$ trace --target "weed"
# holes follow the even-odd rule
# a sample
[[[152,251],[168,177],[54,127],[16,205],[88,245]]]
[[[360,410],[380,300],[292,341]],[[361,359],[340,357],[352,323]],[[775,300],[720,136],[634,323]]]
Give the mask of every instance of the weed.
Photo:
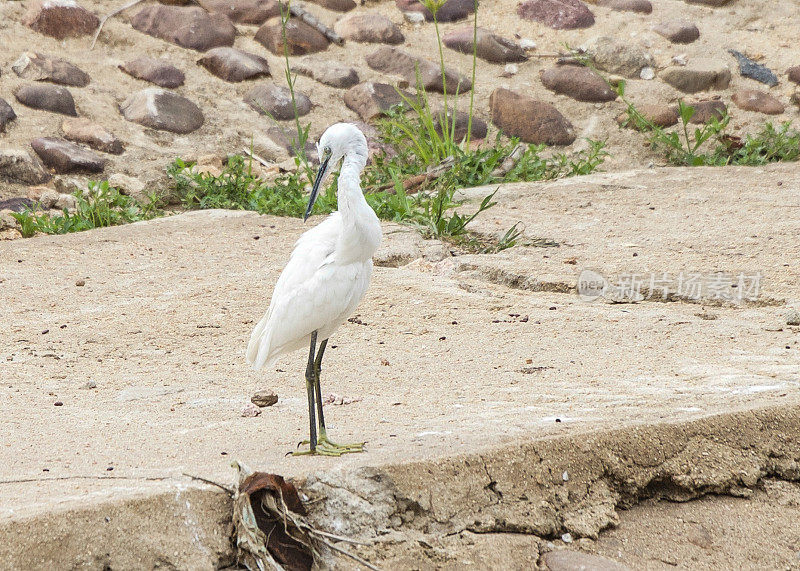
[[[39,232],[49,234],[63,234],[97,228],[124,224],[154,218],[160,214],[157,196],[151,195],[148,203],[142,204],[132,198],[121,194],[116,188],[109,186],[107,181],[97,182],[88,182],[88,191],[75,191],[76,207],[73,213],[64,208],[61,214],[53,215],[47,213],[37,214],[33,209],[11,214],[19,224],[23,237],[29,237]]]
[[[624,83],[617,90],[626,106],[626,124],[648,134],[652,148],[662,153],[670,164],[690,166],[715,166],[732,165],[755,166],[781,161],[794,161],[800,159],[800,132],[791,128],[791,122],[786,122],[776,129],[769,121],[757,134],[748,134],[743,141],[738,137],[729,135],[726,131],[731,119],[727,112],[720,117],[713,117],[706,123],[692,130],[690,123],[695,111],[692,106],[679,101],[679,124],[675,130],[668,130],[652,123],[637,110],[634,105],[624,98]]]

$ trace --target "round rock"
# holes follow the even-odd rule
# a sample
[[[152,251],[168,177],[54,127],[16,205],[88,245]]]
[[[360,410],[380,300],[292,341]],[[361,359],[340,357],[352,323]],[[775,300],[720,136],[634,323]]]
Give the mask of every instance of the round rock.
[[[225,46],[211,49],[199,59],[198,63],[207,69],[216,76],[230,82],[240,82],[247,79],[269,76],[270,72],[267,60],[261,56],[235,48]]]
[[[731,80],[731,72],[726,63],[713,60],[701,59],[692,61],[691,65],[683,66],[671,66],[661,71],[659,75],[662,80],[680,91],[687,93],[693,93],[710,89],[722,90],[727,88]]]
[[[68,37],[79,37],[93,33],[99,25],[98,17],[81,6],[74,0],[34,0],[29,2],[27,11],[23,17],[23,23],[38,32],[59,39],[64,39]]]
[[[200,109],[191,101],[184,97],[160,88],[152,87],[133,93],[119,108],[126,120],[151,128],[168,131],[180,134],[187,134],[200,128],[204,122],[204,116]]]
[[[339,12],[346,12],[353,9],[358,5],[352,0],[310,0],[311,2],[320,6],[328,10]]]
[[[86,144],[92,148],[104,152],[114,154],[121,154],[124,150],[122,142],[102,126],[88,119],[79,117],[80,118],[65,118],[62,123],[62,132],[65,138],[72,141]]]
[[[695,124],[704,124],[709,122],[713,119],[721,119],[727,112],[727,107],[724,102],[717,100],[709,100],[690,103],[694,110],[694,113],[690,119],[690,123]]]
[[[606,7],[616,11],[628,11],[638,13],[648,14],[652,13],[652,3],[648,0],[597,0],[596,4],[602,7]]]
[[[8,102],[1,98],[0,99],[0,133],[5,132],[6,125],[16,118],[16,114],[11,106]]]
[[[768,114],[780,114],[784,112],[785,108],[783,104],[775,97],[763,91],[755,89],[746,89],[735,92],[732,97],[732,101],[741,109]]]
[[[635,108],[645,119],[659,127],[667,127],[672,126],[678,123],[679,117],[678,107],[674,105],[656,104],[643,104]],[[629,122],[627,113],[623,113],[617,117],[617,122],[621,125],[634,128],[636,123]]]
[[[266,407],[271,406],[278,402],[278,396],[273,391],[269,390],[260,390],[255,393],[251,398],[251,403],[259,407]]]
[[[478,27],[477,32],[477,40],[475,44],[475,50],[477,57],[493,63],[521,62],[529,59],[524,49],[514,42],[493,33],[489,30]],[[466,26],[452,31],[444,35],[443,40],[444,45],[453,50],[470,55],[473,53],[473,41],[475,33],[472,26]]]
[[[347,107],[357,113],[363,121],[367,122],[386,112],[393,106],[403,102],[403,98],[394,86],[383,83],[365,82],[352,87],[345,93],[343,98]],[[403,93],[408,97],[413,97],[408,93]]]
[[[440,22],[448,22],[457,21],[465,18],[474,12],[474,0],[447,0],[439,9],[437,13],[437,20]],[[399,9],[405,13],[421,13],[426,21],[433,21],[433,15],[422,3],[417,0],[396,0],[396,4]]]
[[[300,20],[293,18],[286,23],[286,41],[289,55],[303,55],[323,51],[327,49],[329,43],[326,37],[316,29]],[[253,38],[263,45],[274,54],[282,57],[284,55],[282,26],[280,18],[273,18],[260,27]]]
[[[90,76],[76,66],[64,59],[32,52],[25,52],[12,64],[12,70],[21,78],[37,81],[46,81],[69,86],[84,87],[90,83]]]
[[[526,0],[517,6],[517,13],[521,18],[538,22],[555,29],[571,29],[591,27],[595,21],[593,13],[579,0]]]
[[[67,173],[79,171],[100,172],[104,169],[106,160],[89,150],[74,143],[56,137],[43,137],[32,140],[31,145],[44,164],[53,169],[58,173]]]
[[[603,78],[587,67],[566,65],[551,68],[542,72],[541,77],[542,84],[552,91],[569,96],[579,101],[592,102],[605,102],[615,100],[617,95]]]
[[[343,38],[351,41],[367,43],[401,44],[405,39],[398,26],[393,23],[390,19],[380,14],[372,12],[357,13],[346,16],[337,21],[334,26],[334,31]]]
[[[268,114],[279,120],[288,120],[296,118],[292,102],[291,93],[288,89],[271,83],[265,82],[257,85],[245,96],[245,102],[262,115]],[[295,100],[298,116],[303,116],[311,111],[311,102],[309,98],[299,91],[295,91]]]
[[[0,149],[0,179],[11,182],[29,185],[34,185],[41,184],[48,181],[52,177],[44,168],[40,160],[36,157],[25,151],[16,149]]]
[[[653,27],[653,31],[666,38],[672,43],[687,44],[696,41],[700,35],[699,29],[694,23],[684,20],[676,19],[678,20],[671,20],[663,21]]]
[[[219,13],[224,15],[234,22],[245,24],[261,25],[267,20],[273,17],[280,15],[280,3],[276,0],[199,0],[200,6],[212,13]]]
[[[135,29],[152,36],[165,40],[183,47],[204,52],[214,47],[227,46],[233,45],[237,29],[225,15],[217,13],[211,14],[199,7],[164,6],[159,4],[154,4],[143,8],[132,17],[131,24]]]
[[[606,35],[595,40],[590,49],[594,64],[600,69],[615,74],[622,75],[626,77],[638,79],[643,68],[653,66],[653,58],[641,48],[626,41],[618,40]]]
[[[573,125],[552,105],[504,88],[498,88],[493,91],[490,97],[491,118],[493,123],[502,130],[506,135],[518,137],[522,140],[529,143],[557,145],[570,145],[576,137]]]
[[[359,81],[359,77],[355,69],[342,64],[336,61],[304,58],[292,64],[291,68],[293,72],[310,77],[323,84],[338,88],[347,88],[357,84]]]
[[[77,116],[74,100],[68,89],[59,86],[47,84],[27,84],[19,87],[14,94],[17,100],[21,103],[31,108],[49,111],[66,115]]]
[[[798,66],[794,66],[787,69],[786,73],[789,80],[795,83],[800,84],[800,65]]]
[[[444,84],[442,78],[442,72],[439,66],[424,58],[393,47],[383,46],[365,57],[368,66],[374,70],[403,77],[411,84],[415,85],[419,79],[423,88],[429,91],[443,92],[445,86],[448,93],[456,92],[463,93],[471,89],[471,81],[453,68],[445,67]]]
[[[118,66],[121,70],[135,78],[143,80],[165,88],[173,88],[184,84],[185,76],[182,71],[164,60],[145,56],[142,56]]]

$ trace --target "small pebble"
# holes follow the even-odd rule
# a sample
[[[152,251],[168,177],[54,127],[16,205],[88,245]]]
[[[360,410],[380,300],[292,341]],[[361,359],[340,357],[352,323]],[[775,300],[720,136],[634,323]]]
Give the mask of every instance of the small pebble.
[[[418,24],[423,23],[425,19],[424,14],[417,12],[404,12],[404,18],[410,23],[414,24]]]
[[[95,381],[93,380],[88,380],[83,386],[83,388],[88,389],[93,389],[97,387],[97,385]]]
[[[793,309],[788,312],[786,316],[786,324],[792,326],[800,326],[800,312]]]
[[[63,406],[63,402],[61,401],[56,401],[54,404],[54,406]]]
[[[687,64],[687,55],[685,54],[679,54],[677,55],[672,57],[672,62],[676,65],[682,66],[686,66]]]
[[[520,40],[519,45],[522,49],[527,50],[532,50],[536,49],[537,45],[535,41],[528,39],[524,39]]]
[[[81,279],[78,279],[75,284],[77,287],[81,287],[85,286],[85,280]]]
[[[241,411],[241,417],[255,417],[261,414],[260,408],[255,405],[251,403],[246,404]]]
[[[502,75],[504,77],[508,77],[518,74],[519,69],[517,65],[512,63],[508,63],[504,68]]]
[[[565,543],[572,543],[573,539],[571,534],[569,533],[564,533],[561,537],[562,541]]]
[[[259,407],[265,407],[274,405],[278,400],[278,396],[273,391],[269,390],[260,390],[255,393],[251,398],[251,402],[255,405]]]
[[[649,67],[644,67],[640,72],[640,78],[644,80],[650,80],[654,79],[655,76],[655,72],[653,68],[648,66]]]
[[[569,481],[569,478],[568,471],[565,470],[562,475],[562,480],[565,482]]]

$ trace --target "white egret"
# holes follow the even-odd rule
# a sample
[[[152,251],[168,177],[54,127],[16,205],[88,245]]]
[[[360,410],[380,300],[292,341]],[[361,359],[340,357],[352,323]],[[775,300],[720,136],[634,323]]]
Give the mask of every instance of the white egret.
[[[256,370],[272,364],[279,356],[306,346],[310,347],[305,376],[308,401],[310,428],[309,451],[303,453],[339,456],[346,452],[363,452],[363,444],[338,445],[328,440],[324,419],[320,383],[321,362],[329,337],[348,317],[360,302],[368,286],[373,265],[372,257],[381,242],[381,228],[378,218],[365,199],[360,186],[360,177],[368,156],[367,142],[362,132],[353,124],[337,123],[326,129],[317,146],[320,159],[320,167],[313,185],[304,221],[308,218],[324,180],[343,158],[338,181],[338,209],[320,224],[304,233],[297,242],[288,263],[277,281],[268,311],[255,327],[247,349],[247,358]],[[318,436],[316,431],[315,408],[319,427]]]

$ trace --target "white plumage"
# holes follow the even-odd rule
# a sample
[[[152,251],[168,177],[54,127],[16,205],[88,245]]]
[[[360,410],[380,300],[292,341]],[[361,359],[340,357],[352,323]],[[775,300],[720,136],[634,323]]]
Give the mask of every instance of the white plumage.
[[[368,150],[366,139],[359,129],[351,124],[339,123],[327,128],[318,145],[321,166],[310,197],[307,218],[322,183],[338,162],[343,160],[338,183],[338,209],[320,224],[304,233],[297,242],[289,260],[276,284],[268,311],[255,327],[247,349],[247,360],[257,369],[270,365],[281,355],[311,345],[310,367],[313,361],[315,341],[324,342],[320,347],[320,360],[326,341],[354,310],[367,290],[372,270],[372,256],[380,244],[381,230],[377,216],[367,203],[360,188],[360,175],[366,163]],[[321,403],[317,403],[320,419],[320,444],[324,433]],[[312,417],[312,451],[315,443]],[[316,377],[318,396],[319,370]],[[311,415],[314,406],[309,402]]]

